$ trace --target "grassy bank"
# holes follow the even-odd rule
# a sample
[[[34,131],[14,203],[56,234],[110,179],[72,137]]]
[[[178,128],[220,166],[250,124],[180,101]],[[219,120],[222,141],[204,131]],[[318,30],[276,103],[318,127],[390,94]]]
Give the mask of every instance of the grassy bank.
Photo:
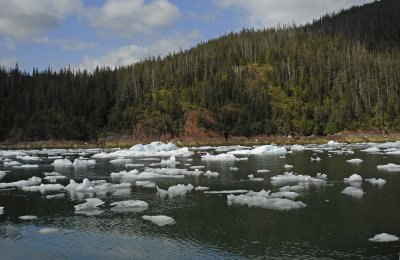
[[[380,134],[354,134],[323,136],[315,136],[311,137],[299,136],[292,137],[280,136],[259,136],[250,138],[242,137],[232,137],[227,140],[219,138],[209,139],[183,139],[161,140],[165,142],[170,141],[181,147],[211,146],[232,145],[260,145],[273,143],[279,145],[308,144],[324,144],[331,140],[344,143],[383,142],[396,141],[400,140],[400,133],[386,135]],[[86,141],[88,142],[69,140],[52,140],[29,142],[4,142],[0,143],[0,150],[19,149],[50,149],[65,148],[69,149],[88,148],[113,148],[117,147],[124,148],[128,148],[136,144],[141,143],[145,144],[150,142],[153,140],[144,140],[122,139],[121,140],[103,141]]]

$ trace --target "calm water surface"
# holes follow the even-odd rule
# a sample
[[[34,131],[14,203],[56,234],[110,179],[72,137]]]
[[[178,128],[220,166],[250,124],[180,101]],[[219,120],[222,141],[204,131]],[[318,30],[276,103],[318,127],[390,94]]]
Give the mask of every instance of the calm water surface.
[[[0,206],[4,207],[4,214],[0,216],[0,245],[1,259],[111,259],[222,259],[387,259],[399,259],[400,242],[374,243],[367,240],[382,232],[400,236],[400,172],[378,171],[377,165],[392,163],[400,164],[400,155],[389,155],[384,152],[377,154],[362,152],[369,145],[343,146],[333,147],[315,147],[311,150],[297,151],[283,155],[250,155],[247,160],[231,162],[223,161],[213,162],[201,160],[202,150],[196,150],[191,161],[183,157],[176,157],[180,163],[177,168],[189,168],[184,164],[204,165],[206,170],[216,171],[221,174],[214,178],[186,176],[182,179],[155,179],[156,184],[164,189],[179,183],[206,186],[213,190],[226,190],[243,189],[257,191],[264,189],[275,191],[280,187],[271,186],[270,177],[285,173],[284,164],[295,166],[289,171],[314,176],[319,172],[328,175],[327,185],[311,186],[303,191],[297,200],[308,205],[302,209],[283,211],[237,205],[228,206],[226,195],[207,194],[193,190],[183,197],[173,198],[160,198],[154,189],[133,187],[126,192],[108,193],[96,196],[106,202],[101,208],[105,212],[95,216],[75,215],[74,206],[83,202],[83,196],[73,196],[66,192],[64,198],[46,199],[46,195],[39,192],[25,192],[19,189],[0,190]],[[0,170],[10,171],[0,182],[10,182],[29,178],[33,176],[44,177],[43,172],[55,171],[54,167],[50,165],[54,160],[48,158],[48,152],[56,153],[73,161],[82,151],[48,151],[23,151],[28,154],[41,157],[41,161],[21,161],[10,155],[1,157],[3,162],[6,157],[24,163],[39,164],[38,169],[17,169],[0,164]],[[84,178],[111,182],[110,173],[125,170],[125,165],[112,165],[108,159],[97,159],[94,168],[57,168],[56,171],[68,177],[58,182],[66,186],[71,178],[80,183]],[[343,179],[356,172],[364,178],[384,178],[387,184],[379,187],[363,181],[362,188],[365,193],[360,199],[341,194],[346,185]],[[145,200],[150,206],[145,212],[113,212],[109,203],[129,199]],[[177,224],[160,227],[142,219],[142,215],[166,215],[174,218]],[[147,165],[154,162],[135,156],[132,163],[143,163]],[[350,164],[345,160],[359,158],[364,161],[358,165]],[[248,174],[265,179],[261,182],[249,181]],[[18,219],[23,215],[36,215],[38,219],[28,220]],[[44,233],[38,232],[44,228],[56,228],[56,232]],[[351,149],[355,154],[331,152]],[[90,158],[96,151],[89,151],[83,157]],[[256,173],[260,169],[269,169],[269,173]],[[311,157],[319,156],[321,161],[311,161]],[[238,171],[232,171],[229,167],[238,167]],[[330,150],[315,151],[321,148]]]

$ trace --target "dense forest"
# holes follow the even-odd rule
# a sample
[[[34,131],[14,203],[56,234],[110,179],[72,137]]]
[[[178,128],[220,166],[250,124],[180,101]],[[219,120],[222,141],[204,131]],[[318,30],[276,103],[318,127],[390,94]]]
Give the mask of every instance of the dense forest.
[[[285,134],[312,135],[324,135],[346,130],[365,130],[400,131],[400,0],[382,0],[332,14],[328,14],[312,23],[299,27],[294,25],[260,30],[248,29],[227,34],[219,38],[200,43],[195,47],[162,57],[150,57],[145,60],[129,66],[114,68],[103,67],[90,71],[65,68],[55,72],[51,68],[41,71],[24,72],[17,67],[10,69],[0,68],[0,140],[31,140],[64,139],[92,140],[100,138],[111,132],[131,135],[137,125],[145,125],[158,135],[180,136],[184,133],[185,115],[190,111],[201,111],[215,118],[213,122],[199,118],[199,124],[227,135],[245,136]]]

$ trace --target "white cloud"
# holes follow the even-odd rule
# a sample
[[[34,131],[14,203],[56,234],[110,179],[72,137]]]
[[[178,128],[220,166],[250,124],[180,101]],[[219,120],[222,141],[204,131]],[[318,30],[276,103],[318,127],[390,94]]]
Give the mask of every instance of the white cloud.
[[[127,36],[140,31],[141,33],[150,31],[151,29],[164,27],[169,25],[181,16],[178,7],[166,0],[154,0],[146,4],[144,0],[107,0],[102,7],[92,7],[88,9],[88,15],[92,26],[104,29],[111,30],[112,32]]]
[[[11,68],[11,67],[13,68],[17,62],[17,60],[15,56],[10,56],[12,57],[0,57],[0,66],[7,68]]]
[[[28,0],[0,0],[0,34],[2,34],[19,40],[28,38],[34,35],[50,30],[56,29],[60,22],[70,13],[77,12],[81,8],[81,4],[80,0],[34,0],[36,1]]]
[[[182,49],[186,49],[190,47],[193,43],[193,41],[199,37],[199,32],[195,31],[191,31],[187,36],[181,35],[175,35],[174,37],[166,38],[159,39],[149,46],[145,47],[136,45],[135,44],[123,46],[113,50],[111,50],[106,54],[98,58],[96,58],[85,56],[81,65],[77,66],[81,69],[93,69],[97,66],[101,67],[104,66],[108,66],[112,67],[116,66],[129,65],[137,62],[146,58],[150,56],[163,56],[173,52]]]
[[[246,13],[245,20],[248,26],[261,27],[271,27],[280,24],[290,24],[294,22],[297,24],[303,24],[307,22],[311,22],[314,18],[318,18],[325,14],[355,5],[360,5],[368,2],[372,2],[374,0],[245,0],[216,0],[216,5],[223,9],[230,8],[238,8]]]

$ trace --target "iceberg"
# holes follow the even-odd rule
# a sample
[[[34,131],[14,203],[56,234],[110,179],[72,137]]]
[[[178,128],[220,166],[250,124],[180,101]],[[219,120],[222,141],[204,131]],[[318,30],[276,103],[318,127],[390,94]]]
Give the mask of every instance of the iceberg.
[[[6,161],[2,164],[4,164],[4,167],[7,167],[18,166],[22,164],[16,161]]]
[[[22,180],[14,182],[8,183],[0,183],[0,189],[9,188],[19,188],[31,186],[37,185],[41,184],[41,178],[34,176],[26,180]]]
[[[256,171],[258,172],[256,173],[267,173],[271,171],[266,169],[261,169]]]
[[[373,185],[382,186],[385,184],[386,184],[386,180],[380,178],[376,179],[378,178],[371,178],[369,179],[364,179],[368,182]]]
[[[16,158],[20,160],[27,161],[39,161],[41,160],[40,157],[34,156],[30,156],[27,155],[23,156],[17,156]]]
[[[4,207],[0,207],[0,215],[4,214]]]
[[[305,207],[307,205],[300,201],[295,201],[285,198],[281,198],[278,196],[283,196],[284,194],[288,195],[288,192],[278,195],[273,195],[268,191],[263,190],[259,192],[250,192],[246,194],[236,195],[231,194],[227,196],[227,201],[228,205],[235,205],[233,204],[242,205],[246,205],[249,207],[257,207],[275,210],[285,211],[289,210],[300,209]]]
[[[194,188],[196,189],[194,190],[199,191],[204,191],[209,190],[209,187],[198,186]]]
[[[206,191],[203,193],[208,194],[236,194],[247,193],[250,191],[248,190],[223,190],[219,191]]]
[[[77,159],[76,159],[75,159],[73,163],[73,166],[76,167],[81,167],[83,168],[92,166],[96,164],[96,161],[94,160]]]
[[[389,163],[385,165],[379,165],[378,164],[377,169],[380,170],[391,172],[399,172],[400,170],[400,165],[392,163]]]
[[[321,159],[321,158],[317,156],[316,158],[311,157],[311,161],[320,161]]]
[[[145,215],[141,217],[143,218],[141,219],[145,220],[150,221],[155,224],[159,226],[171,225],[176,223],[174,219],[170,217],[163,215],[151,216]]]
[[[38,217],[33,215],[23,215],[25,216],[20,216],[19,219],[24,220],[33,220],[38,219]]]
[[[362,198],[364,194],[363,190],[358,188],[352,187],[346,187],[341,193],[357,198]]]
[[[318,173],[316,177],[312,177],[308,175],[295,174],[292,172],[286,172],[282,175],[278,175],[270,178],[272,186],[278,186],[285,185],[289,183],[306,183],[316,185],[322,185],[326,184],[327,176],[324,174]]]
[[[380,151],[381,150],[377,147],[371,147],[361,150],[362,152],[373,153],[379,153]]]
[[[7,173],[4,171],[0,171],[0,180],[4,178]]]
[[[58,159],[54,160],[54,162],[50,165],[53,165],[55,167],[71,167],[73,166],[72,162],[68,159],[64,158],[66,159]]]
[[[291,151],[303,151],[307,148],[305,146],[301,145],[292,145],[290,148]]]
[[[225,153],[216,155],[212,155],[208,153],[206,154],[201,156],[201,160],[208,161],[236,161],[240,159],[236,157],[232,154],[229,154]]]
[[[21,187],[23,191],[32,192],[40,192],[42,193],[60,191],[64,190],[64,186],[59,184],[42,184],[38,186]]]
[[[82,211],[86,211],[97,210],[99,206],[103,205],[105,202],[97,198],[87,198],[85,203],[79,204],[74,206],[76,212]]]
[[[119,159],[114,159],[109,161],[109,163],[114,164],[127,164],[132,163],[132,160],[131,159],[121,158],[117,158]]]
[[[274,155],[285,154],[287,153],[287,151],[285,147],[279,147],[275,145],[263,145],[250,150],[239,150],[227,152],[230,154],[243,155],[255,155],[270,154]]]
[[[369,241],[374,242],[390,242],[399,241],[399,237],[397,237],[397,236],[385,233],[380,233],[382,234],[377,234],[373,237],[369,239]]]
[[[149,181],[136,181],[135,184],[137,187],[150,188],[155,188],[156,186],[157,185],[153,182]]]
[[[354,158],[354,159],[347,160],[348,163],[355,164],[360,164],[364,161],[363,160],[358,158]]]
[[[362,177],[360,175],[356,174],[352,174],[350,177],[346,178],[344,178],[344,181],[347,182],[362,182]]]
[[[262,178],[256,178],[255,179],[254,174],[249,174],[251,175],[248,175],[249,180],[252,181],[258,182],[259,181],[264,181],[264,179]]]
[[[28,164],[25,164],[21,165],[14,165],[13,168],[18,169],[33,169],[38,168],[38,167],[37,163],[36,165]]]
[[[57,233],[59,230],[56,228],[40,228],[38,232],[42,234],[48,234]]]
[[[178,196],[182,197],[186,195],[186,193],[194,189],[194,186],[191,184],[186,185],[182,184],[176,184],[178,185],[171,186],[166,190],[160,189],[160,188],[156,186],[157,190],[157,195],[163,198],[167,196],[167,194],[169,198],[179,197]]]
[[[218,177],[219,175],[219,173],[217,172],[211,172],[209,169],[208,172],[207,170],[205,174],[204,172],[204,176],[211,177]]]
[[[51,199],[60,198],[64,198],[65,196],[65,194],[64,193],[60,193],[58,194],[50,195],[46,195],[46,199]]]
[[[127,200],[123,201],[120,201],[109,204],[112,206],[112,210],[118,212],[141,212],[147,210],[147,209],[149,205],[147,202],[140,200]]]

